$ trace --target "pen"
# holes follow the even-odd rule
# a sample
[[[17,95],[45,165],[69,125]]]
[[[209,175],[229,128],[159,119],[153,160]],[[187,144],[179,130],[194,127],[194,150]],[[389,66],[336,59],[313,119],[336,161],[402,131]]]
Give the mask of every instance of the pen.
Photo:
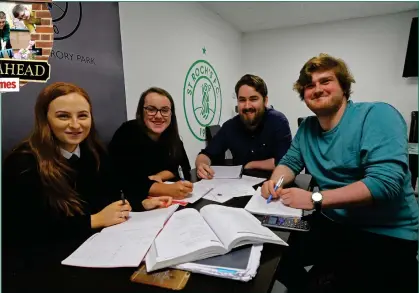
[[[181,180],[184,181],[185,181],[184,175],[183,172],[182,168],[179,164],[178,171],[179,175]]]
[[[121,191],[121,199],[124,206],[125,204],[125,197],[123,192],[121,189],[120,193]]]
[[[283,174],[278,180],[274,188],[274,191],[276,191],[281,185],[284,179],[284,178]],[[267,200],[268,205],[272,200],[272,194],[270,194],[268,199]]]

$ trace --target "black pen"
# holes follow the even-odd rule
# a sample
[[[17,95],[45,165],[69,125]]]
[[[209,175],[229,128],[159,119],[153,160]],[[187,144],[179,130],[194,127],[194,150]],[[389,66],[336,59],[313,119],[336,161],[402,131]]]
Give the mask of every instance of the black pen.
[[[121,191],[121,199],[124,206],[125,204],[125,197],[123,192],[121,189],[120,193]]]

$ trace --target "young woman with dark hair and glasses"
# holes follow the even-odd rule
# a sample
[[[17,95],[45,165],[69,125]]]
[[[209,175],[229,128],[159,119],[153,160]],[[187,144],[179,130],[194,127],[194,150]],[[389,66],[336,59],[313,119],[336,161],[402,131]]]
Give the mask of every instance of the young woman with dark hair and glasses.
[[[185,198],[193,189],[193,184],[189,182],[191,169],[187,155],[179,135],[174,102],[170,94],[162,88],[152,87],[142,93],[138,105],[135,119],[123,123],[115,133],[109,145],[109,151],[114,169],[118,175],[119,184],[135,210],[137,203],[147,197],[168,196],[177,199]],[[186,178],[182,178],[178,171],[180,166]],[[173,184],[165,184],[164,181],[178,181]]]

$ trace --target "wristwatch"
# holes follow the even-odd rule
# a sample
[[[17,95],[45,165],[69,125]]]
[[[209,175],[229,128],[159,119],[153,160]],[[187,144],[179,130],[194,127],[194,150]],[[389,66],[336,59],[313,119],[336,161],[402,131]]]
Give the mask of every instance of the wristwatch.
[[[319,212],[321,211],[323,196],[320,192],[313,192],[311,198],[314,205],[315,210]]]

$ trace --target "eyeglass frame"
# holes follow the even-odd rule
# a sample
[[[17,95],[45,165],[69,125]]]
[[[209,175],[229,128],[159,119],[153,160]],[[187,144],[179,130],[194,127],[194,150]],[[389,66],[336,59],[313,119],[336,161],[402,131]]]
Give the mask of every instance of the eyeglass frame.
[[[159,114],[163,117],[167,117],[171,116],[172,112],[172,109],[170,107],[164,107],[160,109],[157,108],[153,106],[149,105],[150,106],[144,106],[143,108],[146,112],[147,115],[152,116],[156,116],[159,111],[161,113]],[[154,108],[156,112],[155,114],[150,114],[148,111],[150,107]],[[167,108],[169,111],[168,115],[164,115],[162,112],[163,108],[164,109]]]

